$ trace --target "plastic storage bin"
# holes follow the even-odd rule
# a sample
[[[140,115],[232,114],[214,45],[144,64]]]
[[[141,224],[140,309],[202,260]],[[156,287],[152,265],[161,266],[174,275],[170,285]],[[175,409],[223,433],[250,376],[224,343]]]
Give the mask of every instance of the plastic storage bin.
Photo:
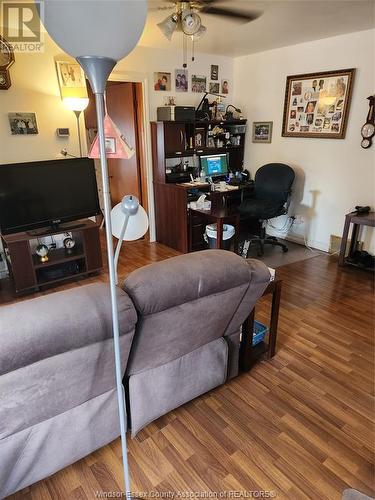
[[[259,322],[255,320],[254,323],[253,335],[252,342],[253,347],[263,341],[268,331],[268,327]]]
[[[208,244],[210,249],[216,248],[217,232],[217,224],[211,224],[206,226],[205,240]],[[230,249],[231,241],[235,233],[235,229],[233,225],[225,224],[223,226],[223,234],[222,249],[228,250]]]

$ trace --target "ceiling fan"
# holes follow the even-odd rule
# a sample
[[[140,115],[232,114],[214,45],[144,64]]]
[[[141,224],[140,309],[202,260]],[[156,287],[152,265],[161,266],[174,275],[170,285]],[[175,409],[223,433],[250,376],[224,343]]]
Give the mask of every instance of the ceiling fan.
[[[171,42],[173,34],[177,31],[182,32],[184,40],[184,48],[186,45],[187,39],[191,38],[193,45],[193,53],[194,51],[194,43],[202,37],[206,33],[207,29],[202,22],[201,15],[204,14],[219,16],[243,23],[248,23],[258,18],[262,14],[258,11],[241,11],[223,7],[215,6],[224,0],[193,0],[189,1],[171,0],[166,0],[169,6],[161,6],[152,10],[168,10],[174,8],[174,12],[157,25],[166,38]],[[185,55],[185,47],[184,50],[184,62],[186,58]],[[184,67],[188,66],[185,61]],[[192,59],[194,61],[194,53]]]

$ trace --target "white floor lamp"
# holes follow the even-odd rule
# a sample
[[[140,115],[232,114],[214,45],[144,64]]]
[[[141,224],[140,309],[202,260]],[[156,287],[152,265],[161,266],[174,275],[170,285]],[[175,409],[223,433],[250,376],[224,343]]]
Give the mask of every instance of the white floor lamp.
[[[105,144],[104,123],[104,94],[107,80],[117,62],[131,52],[141,36],[145,23],[147,12],[147,0],[44,0],[41,16],[45,28],[54,41],[67,53],[76,58],[86,74],[96,99],[96,106],[102,177],[110,285],[117,389],[126,497],[131,498],[131,492],[127,456],[126,433],[126,413],[122,381],[116,284],[111,221],[111,204]]]

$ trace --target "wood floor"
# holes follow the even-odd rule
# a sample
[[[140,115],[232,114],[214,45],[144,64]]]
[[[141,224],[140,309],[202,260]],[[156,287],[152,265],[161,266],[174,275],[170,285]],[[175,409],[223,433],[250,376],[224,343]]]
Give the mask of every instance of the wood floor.
[[[132,489],[136,492],[149,492],[148,498],[158,492],[164,492],[164,497],[173,498],[166,492],[207,492],[269,490],[279,499],[340,499],[344,488],[353,487],[369,495],[373,494],[374,478],[374,377],[373,366],[374,300],[372,276],[354,269],[339,270],[335,260],[324,255],[279,268],[278,275],[284,280],[276,356],[270,361],[262,361],[249,372],[174,411],[150,425],[133,440],[128,439]],[[95,491],[120,492],[122,487],[121,442],[117,440],[71,466],[9,498],[43,500],[95,498]],[[176,254],[161,245],[138,242],[126,245],[122,258],[120,276],[124,276],[134,268]],[[257,309],[257,318],[266,321],[269,310],[269,298],[264,298]],[[7,300],[5,291],[1,300]]]

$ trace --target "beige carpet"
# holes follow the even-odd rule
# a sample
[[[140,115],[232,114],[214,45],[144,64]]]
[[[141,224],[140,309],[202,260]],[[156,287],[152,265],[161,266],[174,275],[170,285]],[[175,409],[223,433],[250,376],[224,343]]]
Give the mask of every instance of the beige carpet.
[[[315,257],[325,253],[317,250],[311,251],[302,245],[287,241],[283,242],[288,246],[289,250],[288,252],[284,253],[280,247],[274,247],[271,245],[265,245],[265,251],[264,256],[260,257],[257,256],[257,245],[252,245],[249,250],[248,258],[255,258],[261,260],[268,266],[274,268]]]

